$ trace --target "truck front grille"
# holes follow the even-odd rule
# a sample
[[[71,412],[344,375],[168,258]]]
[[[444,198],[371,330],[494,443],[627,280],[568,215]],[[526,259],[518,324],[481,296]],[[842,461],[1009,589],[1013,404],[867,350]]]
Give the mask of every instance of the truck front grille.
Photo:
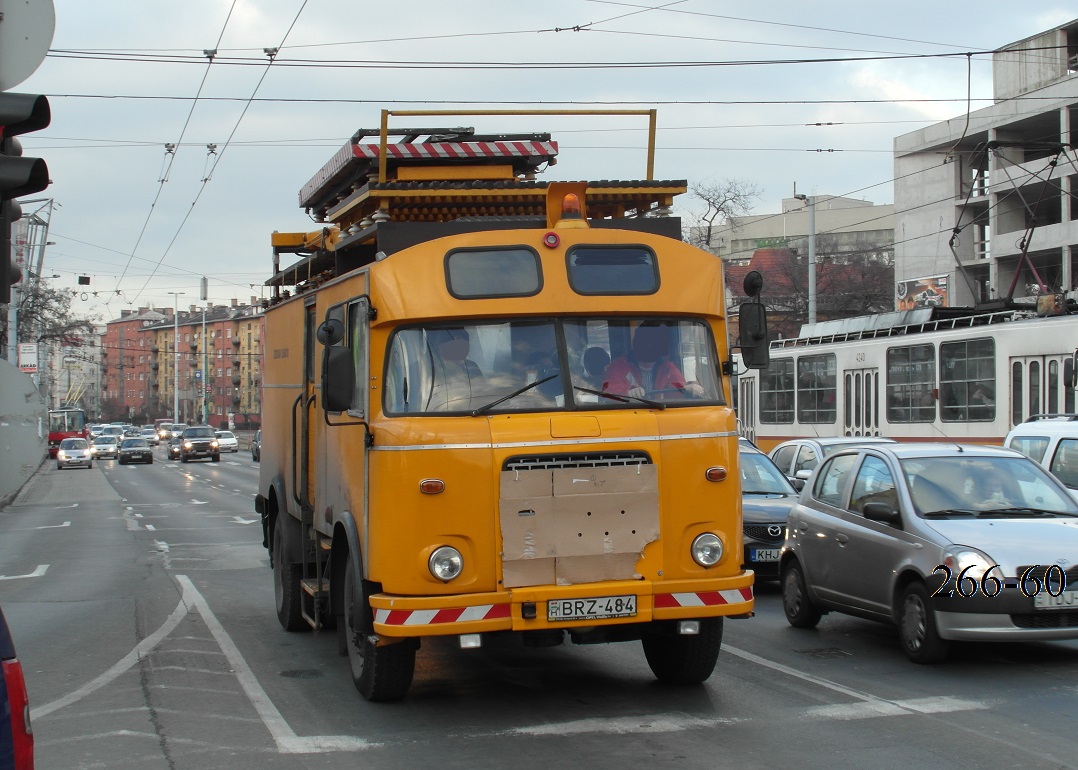
[[[647,465],[651,464],[651,458],[646,452],[636,451],[617,451],[606,453],[556,454],[542,455],[524,455],[507,458],[503,465],[503,471],[543,470],[606,467]]]

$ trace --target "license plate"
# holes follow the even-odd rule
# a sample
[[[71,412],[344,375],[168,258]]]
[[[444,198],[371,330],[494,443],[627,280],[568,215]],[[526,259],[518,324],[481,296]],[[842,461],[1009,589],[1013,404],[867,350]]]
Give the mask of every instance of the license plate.
[[[778,561],[780,557],[781,549],[751,549],[750,554],[752,562],[774,562]]]
[[[1069,609],[1078,608],[1078,590],[1073,590],[1065,591],[1058,596],[1052,596],[1043,590],[1034,597],[1034,609]]]
[[[636,616],[637,597],[633,595],[626,596],[617,596],[552,600],[547,602],[548,621],[596,620],[601,619]]]

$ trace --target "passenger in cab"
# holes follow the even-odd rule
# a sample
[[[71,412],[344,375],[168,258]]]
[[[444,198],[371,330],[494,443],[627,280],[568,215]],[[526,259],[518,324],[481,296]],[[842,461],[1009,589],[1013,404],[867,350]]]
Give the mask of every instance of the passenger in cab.
[[[688,382],[675,363],[668,357],[669,331],[667,327],[651,324],[641,324],[633,335],[631,352],[613,361],[607,369],[602,390],[611,393],[639,398],[662,396],[674,389],[686,397],[697,398],[703,396],[703,388],[697,383]]]

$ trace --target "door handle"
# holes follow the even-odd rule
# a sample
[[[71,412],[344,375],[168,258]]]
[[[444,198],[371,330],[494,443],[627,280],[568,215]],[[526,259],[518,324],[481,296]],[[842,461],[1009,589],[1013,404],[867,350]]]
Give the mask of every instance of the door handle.
[[[836,534],[836,539],[840,544],[844,545],[849,542],[849,537],[843,533]]]

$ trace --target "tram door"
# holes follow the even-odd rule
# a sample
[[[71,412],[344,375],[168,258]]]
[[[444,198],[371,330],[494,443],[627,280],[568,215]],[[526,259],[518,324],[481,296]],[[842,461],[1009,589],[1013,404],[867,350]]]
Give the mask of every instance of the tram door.
[[[844,370],[843,393],[844,436],[879,436],[879,370],[875,368]]]
[[[1063,363],[1067,356],[1061,355],[1014,357],[1010,359],[1009,382],[1010,398],[1010,423],[1012,427],[1037,414],[1075,413],[1075,391],[1063,385]]]
[[[740,435],[744,436],[755,444],[756,434],[756,425],[755,418],[757,405],[756,400],[757,393],[756,388],[757,381],[755,377],[742,377],[738,378],[738,399],[737,411]]]

